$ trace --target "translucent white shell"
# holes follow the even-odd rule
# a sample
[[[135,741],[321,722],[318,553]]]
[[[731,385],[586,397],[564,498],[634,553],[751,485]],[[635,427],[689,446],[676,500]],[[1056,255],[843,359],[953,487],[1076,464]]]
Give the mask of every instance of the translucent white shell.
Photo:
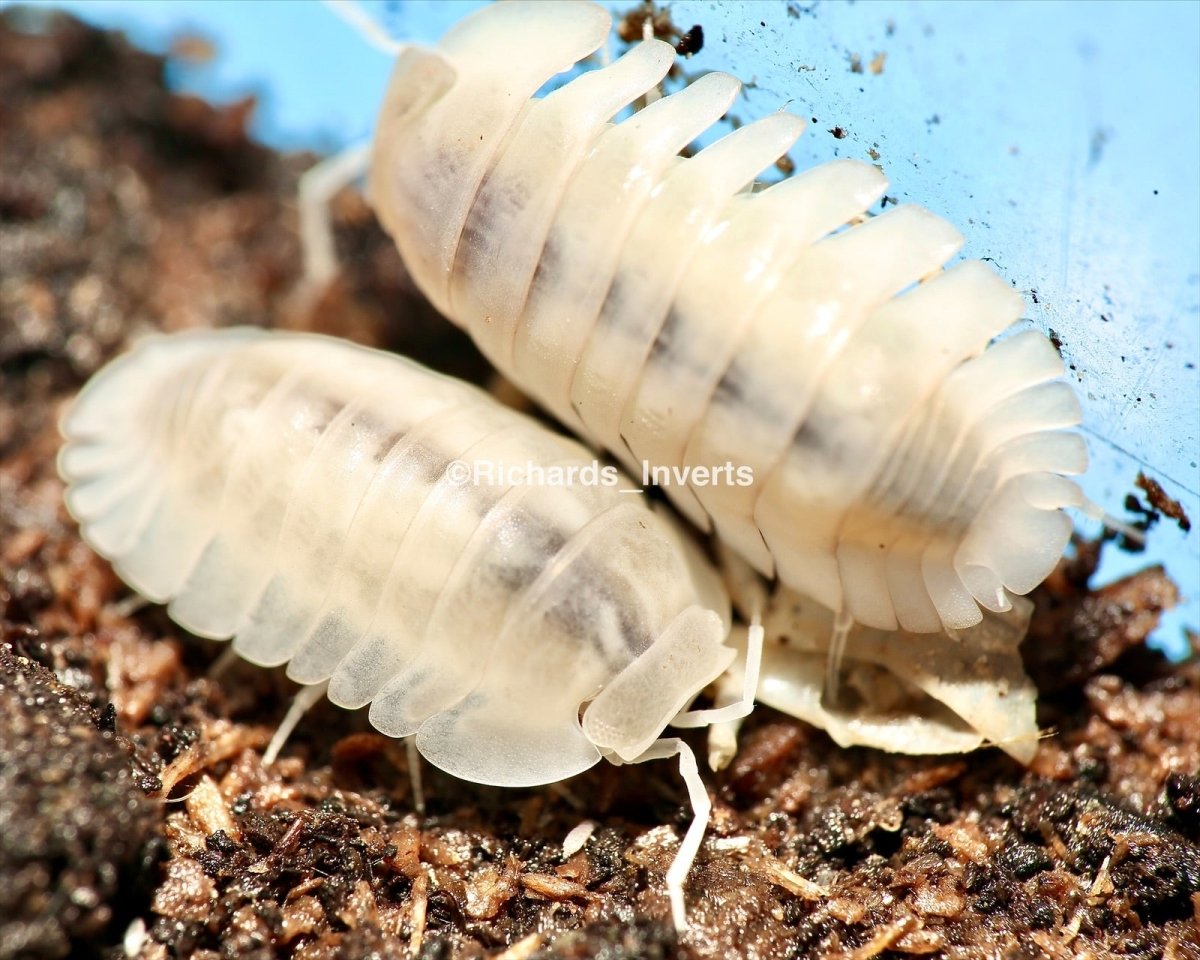
[[[1019,647],[1027,631],[1032,605],[1023,598],[1014,598],[1012,612],[986,612],[980,624],[951,636],[941,632],[916,637],[900,632],[887,632],[859,626],[850,633],[843,654],[842,684],[835,707],[824,697],[832,622],[829,612],[783,588],[773,595],[764,622],[768,639],[757,700],[818,726],[842,746],[865,745],[895,753],[935,754],[965,752],[993,743],[1023,763],[1030,764],[1037,750],[1036,689],[1025,673]]]
[[[571,776],[610,752],[630,761],[644,750],[674,715],[730,664],[728,599],[708,564],[672,522],[648,506],[624,478],[602,485],[513,482],[500,476],[500,467],[589,465],[589,452],[463,383],[433,373],[401,358],[322,337],[231,330],[147,338],[92,379],[64,419],[59,471],[67,484],[66,503],[86,539],[140,594],[168,606],[173,619],[201,636],[229,638],[240,655],[263,666],[287,663],[289,675],[305,684],[329,680],[329,699],[351,709],[371,703],[370,721],[390,735],[414,735],[424,757],[459,777],[497,785],[532,785]],[[488,463],[496,480],[473,482]]]
[[[781,112],[744,126],[686,160],[677,153],[725,113],[740,86],[728,75],[712,74],[614,124],[613,117],[660,82],[674,59],[670,46],[653,40],[535,100],[535,91],[605,43],[611,18],[594,3],[513,2],[488,6],[457,24],[434,50],[410,48],[399,57],[378,124],[369,185],[373,203],[423,293],[472,337],[497,367],[571,428],[625,460],[673,467],[750,466],[753,485],[668,486],[667,493],[691,520],[715,531],[762,572],[872,628],[926,633],[976,625],[984,608],[1003,612],[1045,577],[1060,556],[1073,526],[1060,508],[1081,503],[1079,488],[1065,477],[1086,469],[1086,449],[1070,428],[1081,416],[1054,347],[1038,332],[1024,332],[987,346],[1020,316],[1022,301],[989,267],[973,260],[942,271],[962,242],[955,228],[921,207],[905,205],[857,222],[888,186],[874,165],[848,160],[830,162],[761,191],[745,189],[801,134],[802,120]]]

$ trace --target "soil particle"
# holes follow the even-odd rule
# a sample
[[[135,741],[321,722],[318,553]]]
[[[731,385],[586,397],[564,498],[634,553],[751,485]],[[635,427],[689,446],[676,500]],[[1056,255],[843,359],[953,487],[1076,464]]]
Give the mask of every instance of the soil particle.
[[[690,56],[700,52],[704,45],[704,34],[702,25],[696,24],[682,34],[675,46],[676,52],[682,56]]]
[[[1096,591],[1087,587],[1100,555],[1093,546],[1083,546],[1076,563],[1062,565],[1037,591],[1038,615],[1023,646],[1026,665],[1041,691],[1076,687],[1128,653],[1135,660],[1156,662],[1144,644],[1157,623],[1161,614],[1179,601],[1179,590],[1160,567],[1150,567],[1135,577],[1123,579]]]
[[[1151,508],[1158,513],[1175,520],[1182,531],[1187,534],[1191,529],[1191,522],[1179,501],[1167,495],[1159,482],[1139,471],[1135,484],[1146,493]]]
[[[241,957],[565,960],[877,957],[1195,957],[1200,906],[1200,667],[1166,662],[1143,642],[1177,591],[1156,567],[1094,592],[1087,586],[1099,547],[1085,545],[1041,587],[1027,654],[1047,735],[1028,771],[995,750],[959,757],[913,758],[837,748],[823,733],[762,707],[746,724],[731,768],[708,779],[714,820],[687,886],[691,931],[675,936],[662,881],[689,817],[683,786],[670,764],[596,768],[568,782],[528,791],[471,786],[423,766],[426,809],[417,813],[404,747],[370,731],[363,716],[320,703],[303,721],[275,765],[260,758],[293,690],[278,673],[220,658],[224,646],[185,635],[158,607],[140,603],[81,541],[63,509],[55,466],[57,415],[89,375],[143,331],[250,324],[331,333],[405,354],[482,383],[489,370],[463,336],[424,305],[362,199],[347,191],[332,206],[344,274],[316,305],[297,298],[296,178],[311,159],[276,156],[245,138],[248,103],[218,109],[165,91],[162,61],[62,17],[37,36],[16,32],[17,12],[0,16],[0,569],[0,957]],[[564,857],[562,840],[584,820],[597,826],[577,853]]]
[[[146,880],[156,820],[153,803],[138,789],[130,763],[129,745],[110,731],[101,729],[103,717],[80,692],[62,683],[44,666],[14,654],[10,644],[0,646],[0,831],[0,957],[64,957],[106,930],[119,912],[128,921],[125,911],[133,899],[125,886]],[[125,904],[116,903],[118,892],[126,895]]]

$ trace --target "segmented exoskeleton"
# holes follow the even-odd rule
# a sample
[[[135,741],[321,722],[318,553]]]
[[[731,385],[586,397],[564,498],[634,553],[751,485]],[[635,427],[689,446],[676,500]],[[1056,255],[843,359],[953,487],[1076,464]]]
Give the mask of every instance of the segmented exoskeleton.
[[[238,654],[260,665],[288,664],[289,676],[308,685],[329,680],[329,699],[350,709],[367,705],[374,725],[394,737],[415,734],[418,748],[432,763],[466,779],[498,785],[536,785],[574,775],[607,753],[632,762],[655,740],[668,721],[730,664],[728,599],[706,560],[663,512],[653,510],[612,467],[611,483],[553,485],[554,474],[524,479],[511,473],[527,466],[579,470],[594,461],[588,451],[465,384],[433,373],[405,359],[327,338],[236,330],[147,338],[91,381],[64,420],[60,471],[68,485],[66,501],[85,538],[144,597],[169,604],[170,616],[195,634],[233,640]]]
[[[375,133],[369,196],[422,292],[471,336],[496,366],[567,425],[640,471],[640,462],[676,469],[750,467],[753,484],[668,485],[672,501],[704,530],[711,527],[759,570],[867,626],[923,633],[976,625],[984,608],[1002,611],[1044,579],[1061,555],[1073,526],[1061,508],[1083,503],[1072,476],[1086,469],[1086,448],[1071,428],[1081,415],[1053,345],[1039,332],[1020,332],[989,346],[1021,314],[1021,300],[991,269],[976,260],[943,269],[962,241],[952,225],[911,204],[863,219],[888,184],[875,166],[847,159],[825,164],[765,189],[752,188],[755,176],[788,150],[804,124],[781,112],[740,128],[687,160],[678,153],[727,111],[740,85],[730,75],[709,74],[617,123],[612,118],[659,84],[674,60],[671,46],[648,39],[608,66],[586,72],[540,99],[533,97],[548,81],[604,45],[611,23],[606,10],[587,2],[494,3],[455,25],[435,49],[406,48],[397,62]]]

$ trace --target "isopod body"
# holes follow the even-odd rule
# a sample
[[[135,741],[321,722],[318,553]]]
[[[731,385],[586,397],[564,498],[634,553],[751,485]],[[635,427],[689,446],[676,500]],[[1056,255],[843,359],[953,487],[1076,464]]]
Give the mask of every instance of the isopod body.
[[[686,473],[731,464],[751,468],[752,485],[675,483],[665,489],[684,514],[738,550],[756,569],[871,627],[920,633],[969,627],[1039,584],[1060,557],[1073,525],[1061,508],[1083,503],[1072,476],[1086,469],[1086,448],[1071,428],[1081,415],[1056,351],[1042,333],[1025,331],[991,342],[1021,316],[1021,298],[986,265],[974,260],[943,269],[963,240],[946,221],[912,204],[864,217],[888,184],[873,164],[841,159],[760,190],[754,178],[788,150],[804,124],[782,112],[748,124],[684,160],[678,153],[728,110],[739,84],[726,74],[709,74],[616,123],[614,117],[658,85],[674,61],[670,45],[648,39],[611,64],[585,73],[538,99],[539,88],[604,45],[611,24],[607,12],[592,3],[508,3],[491,5],[454,26],[435,49],[408,48],[399,56],[376,130],[369,183],[370,198],[422,292],[470,335],[499,369],[582,437],[601,444],[638,472],[643,461]]]
[[[91,380],[64,419],[60,472],[68,484],[66,502],[85,538],[141,595],[166,603],[174,620],[200,635],[233,639],[238,654],[260,665],[287,664],[291,677],[308,684],[329,680],[329,699],[351,709],[369,704],[372,723],[394,737],[415,734],[417,747],[432,763],[465,779],[497,785],[535,785],[571,776],[606,755],[632,762],[656,739],[667,722],[730,663],[728,600],[714,573],[683,533],[612,470],[605,482],[579,483],[578,472],[594,462],[588,451],[470,387],[395,356],[318,336],[233,330],[149,337]],[[555,473],[521,476],[529,465],[576,477],[576,482],[554,483]]]

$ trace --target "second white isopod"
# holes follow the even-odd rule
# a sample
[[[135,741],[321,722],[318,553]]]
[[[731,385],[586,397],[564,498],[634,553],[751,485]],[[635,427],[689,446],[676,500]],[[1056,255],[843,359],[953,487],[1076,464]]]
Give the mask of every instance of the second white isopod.
[[[308,685],[328,680],[330,700],[349,709],[369,705],[372,724],[393,737],[415,734],[417,747],[430,762],[464,779],[504,786],[543,784],[579,773],[606,755],[627,763],[642,755],[675,715],[730,664],[735,650],[723,645],[730,627],[729,602],[714,572],[675,524],[654,509],[614,469],[602,483],[554,482],[593,463],[592,454],[477,390],[396,356],[317,336],[275,334],[245,329],[148,338],[92,379],[64,420],[60,472],[69,485],[65,499],[85,538],[142,596],[169,604],[172,619],[201,636],[233,639],[238,654],[259,665],[287,664],[290,677]],[[547,469],[530,484],[518,475],[530,465]]]

